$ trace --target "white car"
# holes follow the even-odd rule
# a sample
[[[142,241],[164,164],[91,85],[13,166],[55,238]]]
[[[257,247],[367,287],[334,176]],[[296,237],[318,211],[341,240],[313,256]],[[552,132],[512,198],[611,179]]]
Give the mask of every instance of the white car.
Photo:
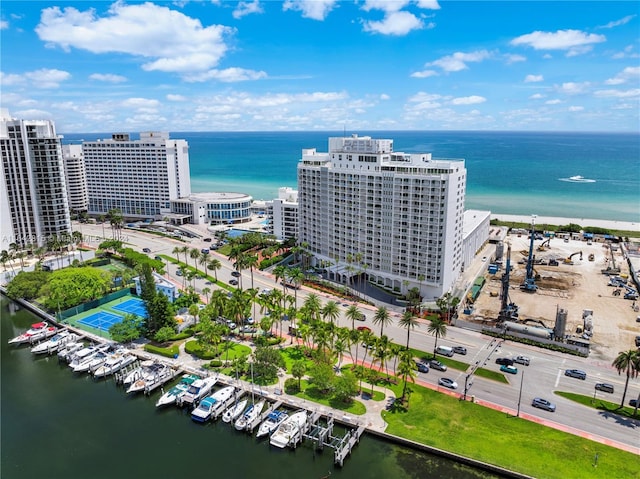
[[[457,382],[449,378],[443,377],[438,380],[438,384],[444,387],[446,387],[450,389],[457,389],[458,385]]]

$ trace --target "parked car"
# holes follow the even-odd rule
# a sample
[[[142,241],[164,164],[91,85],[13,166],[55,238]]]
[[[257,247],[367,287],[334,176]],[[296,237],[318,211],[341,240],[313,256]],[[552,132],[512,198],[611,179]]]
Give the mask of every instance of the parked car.
[[[360,321],[364,321],[366,320],[366,316],[363,314],[361,314],[355,318],[356,320]]]
[[[438,384],[445,387],[452,389],[457,389],[458,385],[455,381],[449,378],[443,377],[438,380]]]
[[[201,248],[201,253],[206,254],[210,253],[209,252],[209,249],[205,248],[203,248],[202,250]]]
[[[238,281],[235,279],[231,279],[229,282],[230,285],[238,285]]]
[[[159,261],[163,261],[163,258],[160,256],[155,256],[155,258],[154,259]]]
[[[638,406],[638,400],[636,399],[630,399],[628,404],[630,405],[628,406],[634,407],[634,408]]]
[[[503,365],[513,366],[514,362],[512,359],[508,358],[498,358],[495,360],[496,364]]]
[[[523,364],[521,365],[529,366],[530,362],[530,358],[529,358],[525,356],[519,355],[515,357],[513,361],[516,363]]]
[[[151,252],[150,248],[143,248],[143,250],[141,250],[145,253],[149,253]]]
[[[614,387],[612,384],[604,383],[598,383],[595,385],[595,389],[601,391],[608,393],[614,393]]]
[[[428,373],[429,371],[429,367],[426,363],[422,362],[416,362],[416,365],[419,372],[424,373]]]
[[[511,374],[517,374],[518,371],[516,367],[515,366],[507,365],[503,365],[500,367],[500,371],[505,372]]]
[[[231,275],[235,277],[240,277],[241,275],[242,274],[238,271],[233,271],[232,270]]]
[[[586,372],[585,372],[581,370],[573,369],[567,369],[565,372],[565,376],[567,376],[583,380],[586,380]]]
[[[179,276],[183,276],[183,273],[181,269],[179,269],[176,271],[176,275]]]
[[[212,238],[208,237],[207,237],[202,240],[205,242],[211,242],[212,240]]]
[[[532,406],[538,408],[546,410],[551,412],[555,412],[556,408],[555,404],[552,403],[547,400],[542,398],[537,397],[535,398],[534,398],[532,402]]]
[[[454,346],[452,349],[454,353],[462,355],[466,355],[467,354],[467,350],[466,347],[460,346]]]
[[[359,331],[366,331],[371,332],[371,329],[368,327],[364,326],[360,326],[356,328]]]
[[[434,369],[441,371],[446,371],[448,367],[439,361],[433,359],[429,361],[429,366]]]

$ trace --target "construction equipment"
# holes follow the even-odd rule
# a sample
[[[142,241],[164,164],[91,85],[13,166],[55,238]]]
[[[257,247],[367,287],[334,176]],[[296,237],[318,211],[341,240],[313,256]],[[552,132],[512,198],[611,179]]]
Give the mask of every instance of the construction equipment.
[[[534,226],[535,222],[535,215],[532,219],[531,226],[530,243],[527,261],[526,272],[526,276],[524,282],[519,288],[528,292],[534,292],[539,288],[535,283],[535,279],[533,266],[535,259],[533,252],[533,248],[535,236],[535,230]]]
[[[594,261],[595,257],[596,256],[592,253],[590,253],[588,257],[589,262],[590,261]]]
[[[639,296],[637,291],[633,288],[628,286],[623,286],[626,290],[626,292],[624,296],[624,299],[633,300],[637,300]]]
[[[514,303],[509,301],[509,279],[511,268],[510,262],[511,246],[509,245],[507,249],[507,256],[505,272],[503,274],[501,278],[501,290],[500,294],[501,300],[501,309],[498,316],[498,321],[503,322],[518,318],[518,306]]]
[[[549,238],[544,241],[544,242],[540,244],[537,248],[538,251],[545,251],[549,247],[551,238]]]
[[[581,262],[583,258],[582,255],[582,251],[571,254],[568,258],[566,258],[563,260],[564,264],[574,264],[572,258],[577,255],[578,255],[579,253]]]
[[[621,271],[619,267],[616,266],[615,261],[614,254],[614,250],[611,244],[609,242],[609,249],[611,253],[611,261],[607,268],[601,270],[602,275],[603,274],[610,275],[618,275]]]

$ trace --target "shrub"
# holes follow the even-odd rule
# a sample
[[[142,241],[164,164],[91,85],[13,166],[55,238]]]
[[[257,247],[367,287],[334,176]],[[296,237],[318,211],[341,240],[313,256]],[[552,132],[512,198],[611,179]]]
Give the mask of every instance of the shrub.
[[[179,354],[179,349],[177,345],[173,345],[169,347],[163,348],[165,347],[155,346],[150,344],[144,345],[144,350],[148,352],[161,355],[166,357],[173,358]]]
[[[185,343],[185,350],[188,354],[192,354],[200,359],[208,360],[209,359],[214,359],[219,355],[214,352],[205,352],[202,348],[200,344],[196,340],[192,340]]]
[[[286,378],[284,385],[286,394],[295,394],[299,392],[300,390],[298,383],[298,380],[294,378],[288,378],[287,380]]]
[[[223,364],[223,362],[222,361],[218,359],[214,359],[209,363],[209,367],[214,368],[220,368]]]

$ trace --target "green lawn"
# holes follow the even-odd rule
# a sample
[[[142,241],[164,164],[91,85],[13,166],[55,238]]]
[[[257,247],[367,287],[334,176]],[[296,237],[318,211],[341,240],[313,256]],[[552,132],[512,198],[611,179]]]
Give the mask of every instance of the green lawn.
[[[297,396],[296,397],[327,406],[355,415],[362,415],[366,413],[366,407],[361,401],[354,400],[349,404],[345,404],[322,394],[313,385],[309,385],[308,381],[302,379],[301,384],[302,391],[294,395]]]
[[[383,411],[383,416],[389,425],[386,432],[492,464],[539,478],[551,479],[586,478],[638,478],[638,456],[532,422],[518,418],[469,402],[465,402],[417,385],[409,384],[412,391],[408,410]],[[399,384],[393,388],[399,396],[403,385]],[[597,453],[598,459],[597,467],[592,466]]]
[[[620,404],[609,401],[599,398],[595,398],[592,396],[587,396],[574,393],[559,391],[555,391],[555,394],[586,406],[592,408],[605,411],[622,416],[632,418],[634,417],[634,408],[627,406],[620,407]]]

